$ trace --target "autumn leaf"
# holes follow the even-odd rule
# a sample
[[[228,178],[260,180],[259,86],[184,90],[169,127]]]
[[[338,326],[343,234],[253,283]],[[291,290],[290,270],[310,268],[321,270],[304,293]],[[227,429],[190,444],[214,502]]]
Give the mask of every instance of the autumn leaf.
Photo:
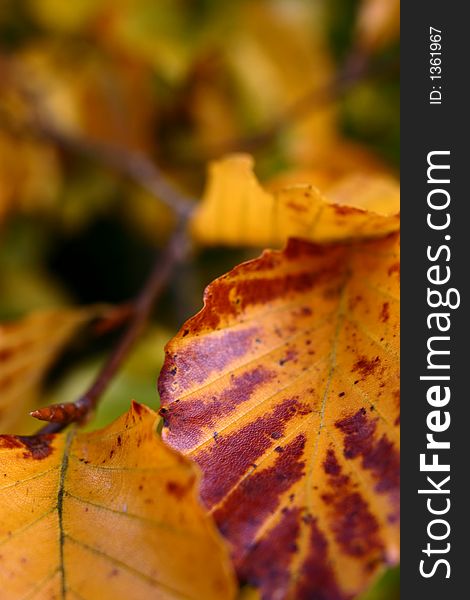
[[[357,42],[358,46],[367,51],[375,50],[394,40],[398,37],[400,26],[400,4],[399,0],[362,0],[359,8],[356,28]]]
[[[235,72],[244,100],[253,116],[261,125],[276,119],[285,107],[293,106],[308,95],[321,94],[325,97],[325,91],[335,77],[334,65],[325,33],[325,10],[318,2],[315,7],[302,2],[290,1],[289,6],[276,3],[249,3],[241,7],[239,28],[233,28],[232,38],[225,43],[228,64]],[[338,127],[338,109],[333,97],[331,101],[317,104],[314,110],[309,111],[300,119],[291,123],[290,134],[283,141],[286,153],[295,164],[310,164],[320,158],[337,137]]]
[[[395,190],[395,195],[398,191],[395,175],[389,165],[384,164],[380,159],[363,145],[338,137],[333,145],[327,148],[322,159],[311,164],[303,165],[293,165],[288,169],[282,171],[265,183],[267,191],[276,192],[286,187],[292,187],[301,184],[305,185],[314,183],[324,196],[330,199],[330,187],[340,182],[343,178],[347,179],[351,176],[360,176],[372,183],[377,180],[385,180],[390,182],[390,188]],[[399,208],[396,204],[390,208],[391,213],[398,212]],[[335,160],[330,160],[333,155]],[[354,200],[354,195],[350,200]]]
[[[385,567],[398,561],[398,496],[399,406],[398,392],[399,72],[399,0],[214,2],[156,2],[152,0],[26,0],[3,0],[0,9],[0,313],[27,316],[0,326],[0,523],[0,600],[81,600],[187,598],[207,600],[351,600],[363,592]],[[168,346],[160,381],[163,421],[141,404],[108,426],[137,397],[152,406],[156,375],[164,361],[164,343],[174,334],[173,325],[200,308],[200,287],[215,277],[234,256],[256,256],[257,249],[266,249],[259,259],[239,266],[207,287],[204,309],[187,322]],[[104,301],[117,302],[115,309],[73,308],[36,313],[38,308]],[[200,189],[207,163],[212,159],[204,193]],[[64,352],[72,338],[76,352]],[[40,430],[52,435],[25,437]],[[217,253],[211,246],[233,247]],[[390,599],[396,588],[386,585]]]
[[[0,537],[2,568],[2,599],[13,600],[20,598],[58,598],[95,600],[142,599],[155,598],[232,599],[236,592],[226,552],[213,525],[200,506],[196,493],[197,471],[189,461],[165,446],[155,432],[156,414],[145,406],[133,402],[130,411],[105,429],[85,434],[72,430],[66,434],[39,435],[34,437],[0,436],[0,462],[2,466]]]
[[[321,598],[325,600],[346,600],[364,590],[381,569],[398,561],[399,479],[399,238],[397,232],[381,239],[320,245],[293,239],[283,251],[265,251],[260,258],[240,265],[206,289],[204,309],[187,322],[166,348],[166,360],[159,380],[165,441],[195,460],[203,471],[201,497],[232,548],[232,556],[240,579],[261,588],[263,600]]]
[[[367,212],[376,214],[391,217],[390,231],[398,229],[398,217],[400,202],[399,186],[396,180],[390,177],[380,176],[372,177],[358,173],[344,176],[338,180],[330,183],[326,191],[329,203],[340,206],[350,206]],[[367,228],[366,236],[373,237],[373,233]],[[386,231],[385,225],[382,229],[380,226],[377,232]],[[345,231],[345,236],[349,235],[347,225]]]
[[[58,161],[53,149],[46,143],[36,140],[22,140],[9,133],[0,131],[0,226],[9,215],[14,212],[33,213],[43,212],[55,206],[55,200],[60,184],[60,178]]]
[[[81,326],[103,312],[103,308],[93,307],[75,309],[64,308],[36,311],[19,320],[0,324],[0,421],[1,431],[13,431],[22,417],[26,416],[28,410],[37,399],[40,383],[47,371],[66,344]]]
[[[366,176],[346,177],[333,186],[331,182],[328,189],[330,197],[324,197],[317,188],[311,185],[292,186],[272,192],[265,190],[258,182],[253,172],[253,161],[248,155],[233,155],[211,164],[207,188],[193,220],[193,233],[198,240],[206,244],[246,245],[265,246],[281,246],[290,237],[297,237],[317,242],[333,241],[339,239],[377,237],[399,230],[399,187],[392,178]]]
[[[37,98],[38,106],[52,122],[53,127],[68,134],[81,135],[93,140],[100,140],[141,150],[149,146],[148,122],[151,112],[151,104],[149,100],[149,86],[146,69],[131,58],[117,65],[102,57],[98,53],[82,49],[80,53],[73,46],[65,47],[52,41],[26,47],[16,59],[14,65],[17,78],[27,82],[27,90]]]

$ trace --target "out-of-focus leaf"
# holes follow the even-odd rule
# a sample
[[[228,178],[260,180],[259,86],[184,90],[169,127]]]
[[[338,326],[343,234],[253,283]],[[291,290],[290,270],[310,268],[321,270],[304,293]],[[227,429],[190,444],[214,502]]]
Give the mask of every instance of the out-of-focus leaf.
[[[0,538],[2,545],[2,598],[9,600],[26,597],[96,600],[163,599],[189,598],[210,600],[231,599],[235,596],[235,585],[227,553],[209,517],[204,513],[196,494],[197,472],[190,462],[164,445],[155,432],[156,414],[143,405],[133,403],[130,410],[107,428],[86,434],[76,432],[28,437],[0,436],[0,455],[3,475],[0,490]]]
[[[106,12],[97,29],[97,36],[100,41],[104,39],[107,46],[115,48],[118,53],[133,57],[152,68],[163,79],[173,83],[179,82],[184,79],[193,57],[197,52],[197,47],[204,24],[200,21],[200,28],[191,30],[191,22],[186,11],[180,5],[176,11],[172,0],[161,0],[157,3],[152,0],[107,0]]]
[[[33,18],[39,23],[46,28],[56,32],[73,34],[84,30],[95,15],[106,6],[106,2],[93,0],[75,0],[74,4],[58,0],[25,0],[28,7]]]
[[[159,380],[165,441],[194,459],[203,470],[202,499],[233,548],[233,559],[241,580],[260,587],[264,600],[321,597],[325,600],[346,600],[363,591],[384,566],[398,562],[399,478],[399,241],[397,232],[379,240],[321,246],[292,239],[284,251],[267,251],[258,259],[240,265],[207,287],[203,310],[188,321],[166,348],[166,360]]]
[[[400,25],[400,0],[362,0],[357,19],[357,45],[368,50],[376,50],[393,40],[398,36]]]
[[[85,46],[75,45],[65,46],[58,42],[46,42],[25,48],[15,60],[16,77],[26,85],[31,95],[38,97],[42,110],[55,127],[62,131],[80,135],[88,139],[96,139],[130,148],[147,149],[150,142],[149,123],[153,116],[153,107],[150,101],[150,89],[149,74],[145,67],[129,57],[124,61],[117,62],[108,57]]]
[[[0,130],[0,225],[11,212],[36,213],[50,209],[54,206],[61,179],[56,153],[48,144],[37,140],[23,139]]]
[[[321,4],[290,1],[247,3],[241,12],[240,25],[227,45],[228,60],[233,64],[241,90],[245,93],[246,108],[255,115],[258,123],[265,124],[278,117],[283,111],[308,95],[323,94],[334,78],[334,65],[329,53],[325,33],[325,23]],[[337,110],[333,97],[330,102],[314,103],[311,111],[304,113],[302,119],[293,119],[289,128],[290,135],[284,138],[285,152],[294,163],[312,164],[334,140],[337,133]]]
[[[266,185],[268,190],[275,191],[294,185],[314,183],[324,195],[328,195],[328,188],[342,179],[353,175],[358,176],[368,176],[374,179],[378,177],[393,178],[394,174],[390,171],[390,167],[385,164],[375,155],[362,145],[339,138],[334,146],[330,148],[327,154],[313,164],[293,166],[271,178]],[[333,155],[334,160],[330,159]]]
[[[392,178],[376,177],[349,178],[329,187],[330,196],[324,197],[316,187],[305,185],[292,186],[272,193],[264,190],[255,177],[251,158],[245,155],[234,155],[210,165],[209,179],[203,199],[196,212],[192,225],[195,238],[206,244],[248,245],[263,246],[280,246],[290,237],[297,237],[317,242],[331,241],[339,239],[377,237],[399,229],[399,187]]]
[[[39,386],[45,374],[66,344],[80,327],[99,314],[99,310],[95,307],[80,309],[58,309],[34,312],[20,320],[0,324],[0,431],[13,431],[38,399]]]

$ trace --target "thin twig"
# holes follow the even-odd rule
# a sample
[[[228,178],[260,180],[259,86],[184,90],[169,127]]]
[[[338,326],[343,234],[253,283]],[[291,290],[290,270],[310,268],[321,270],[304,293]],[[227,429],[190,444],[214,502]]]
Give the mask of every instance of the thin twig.
[[[186,254],[188,245],[187,224],[195,205],[194,201],[173,187],[160,170],[150,159],[140,152],[102,142],[82,138],[58,129],[49,117],[42,96],[24,84],[15,68],[10,63],[8,73],[16,84],[23,98],[27,101],[31,114],[28,124],[29,132],[48,140],[60,147],[75,153],[80,153],[118,171],[136,182],[169,207],[177,216],[178,224],[167,245],[157,258],[154,266],[142,289],[132,304],[131,316],[126,329],[90,387],[79,399],[73,402],[57,404],[37,409],[29,414],[37,419],[50,422],[46,426],[39,430],[38,434],[59,432],[72,422],[85,422],[96,407],[99,400],[145,327],[153,306],[167,283],[175,267]]]
[[[188,245],[186,229],[187,218],[182,218],[165,249],[160,253],[152,270],[144,286],[134,302],[134,311],[133,316],[127,328],[88,390],[76,402],[57,404],[37,409],[29,414],[40,420],[49,421],[49,424],[38,431],[39,434],[59,432],[72,422],[85,422],[95,408],[101,396],[128,355],[130,350],[143,330],[151,312],[153,306],[163,290],[172,273],[174,268],[186,255]]]
[[[178,190],[171,184],[167,180],[159,168],[145,155],[141,152],[103,142],[93,141],[70,135],[58,130],[48,121],[41,117],[37,121],[36,130],[38,134],[65,149],[73,152],[82,154],[99,162],[134,181],[174,211],[179,217],[184,217],[191,213],[195,204],[193,200]]]
[[[26,103],[30,114],[23,126],[29,133],[50,141],[63,149],[85,155],[129,178],[149,192],[167,206],[176,214],[181,217],[186,217],[194,208],[194,200],[180,191],[170,183],[157,165],[140,151],[106,142],[88,139],[60,129],[54,124],[54,119],[49,113],[43,94],[34,86],[30,85],[14,61],[2,59],[0,54],[0,75],[14,87]],[[15,129],[15,124],[11,123],[12,128]]]

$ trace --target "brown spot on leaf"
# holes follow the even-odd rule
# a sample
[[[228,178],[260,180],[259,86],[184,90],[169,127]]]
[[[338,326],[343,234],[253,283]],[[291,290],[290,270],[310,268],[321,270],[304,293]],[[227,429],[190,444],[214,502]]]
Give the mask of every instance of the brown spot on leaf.
[[[365,356],[361,356],[356,362],[353,366],[351,371],[359,373],[364,379],[372,374],[373,374],[380,365],[381,361],[378,356],[371,360],[367,359]]]
[[[23,455],[26,458],[31,458],[37,460],[43,459],[49,456],[53,450],[51,444],[56,435],[53,434],[43,434],[45,435],[27,436],[18,436],[18,438],[23,444],[27,450]]]
[[[4,448],[9,449],[15,448],[22,447],[22,444],[16,436],[6,434],[0,436],[0,448]]]
[[[194,458],[204,472],[204,477],[201,487],[201,496],[208,509],[218,503],[266,450],[275,444],[272,434],[274,428],[282,434],[288,422],[298,413],[305,414],[309,409],[303,405],[295,397],[285,400],[277,405],[270,414],[259,418],[231,434],[227,435],[219,435],[217,442],[207,449],[194,456]]]
[[[340,259],[340,252],[336,253],[326,248],[292,238],[284,251],[284,255],[289,261],[293,261],[300,257],[319,256],[327,258],[326,265],[317,271],[307,270],[295,273],[289,273],[276,277],[267,277],[271,270],[275,272],[279,262],[282,258],[280,253],[266,252],[258,259],[245,263],[234,269],[226,275],[214,281],[206,291],[205,296],[205,307],[194,317],[185,324],[184,330],[189,329],[194,335],[206,329],[216,329],[224,317],[236,315],[245,310],[248,306],[268,303],[293,292],[303,292],[324,281],[328,281],[337,276],[344,268],[344,263]],[[260,273],[258,277],[241,278],[237,277],[240,271],[247,273],[253,272]]]
[[[321,257],[330,258],[331,254],[331,249],[328,249],[326,246],[314,244],[297,238],[290,238],[284,251],[284,254],[289,261],[297,260],[301,257]]]
[[[202,436],[205,429],[212,429],[214,424],[222,417],[230,414],[241,404],[248,401],[259,386],[273,379],[275,373],[262,366],[258,366],[233,378],[230,385],[218,394],[200,396],[182,403],[170,403],[169,407],[160,411],[165,417],[165,424],[169,428],[167,437],[176,448],[187,449],[196,445]]]
[[[212,373],[221,371],[234,360],[246,354],[252,345],[257,332],[257,327],[251,327],[241,331],[229,331],[215,337],[211,336],[202,340],[194,339],[181,349],[177,355],[167,356],[159,378],[159,391],[164,405],[170,398],[174,378],[170,373],[175,366],[178,370],[178,385],[180,390],[185,390],[197,383],[205,382]]]
[[[336,422],[335,426],[344,433],[344,456],[349,459],[362,457],[362,465],[365,469],[369,470],[377,481],[376,491],[382,493],[386,492],[394,494],[398,494],[400,478],[400,466],[399,455],[392,442],[384,435],[377,440],[376,431],[377,419],[369,419],[365,409],[363,408],[351,416]]]
[[[172,481],[167,482],[166,487],[169,494],[175,496],[179,501],[190,492],[194,484],[194,479],[191,478],[191,480],[184,484],[178,482]]]
[[[385,302],[382,307],[380,315],[380,320],[384,323],[388,321],[390,316],[389,302]]]
[[[286,206],[287,206],[297,212],[301,212],[303,213],[308,212],[309,208],[307,206],[303,205],[302,205],[291,200],[290,200],[286,202]]]
[[[236,565],[242,565],[246,550],[252,543],[260,526],[264,523],[267,517],[273,513],[280,503],[282,495],[297,481],[303,476],[305,463],[302,459],[305,443],[305,436],[301,434],[284,447],[284,451],[278,455],[272,466],[256,472],[252,475],[244,479],[228,497],[222,506],[213,513],[215,519],[221,532],[231,543],[235,549],[233,557]]]
[[[335,578],[333,569],[328,557],[328,544],[324,535],[318,527],[316,519],[313,518],[310,523],[309,545],[307,555],[301,567],[299,579],[293,596],[297,600],[350,600],[351,597],[345,594],[341,591]]]
[[[333,207],[335,213],[340,216],[356,215],[359,214],[364,213],[364,211],[360,209],[351,206],[345,205],[339,205],[335,204],[337,205],[329,205]]]
[[[2,348],[4,349],[0,349],[0,362],[3,362],[7,360],[16,353],[16,347],[15,349],[9,348]]]
[[[354,310],[358,304],[358,303],[362,301],[363,299],[362,295],[357,294],[357,295],[350,299],[349,304],[349,306],[350,310]]]
[[[294,349],[289,349],[286,353],[284,357],[279,360],[279,364],[280,366],[284,366],[287,362],[295,360],[297,358],[298,354]]]
[[[236,283],[236,293],[240,300],[241,309],[245,310],[249,305],[265,304],[284,296],[291,292],[303,292],[310,289],[326,276],[331,276],[331,272],[328,270],[316,272],[303,272],[292,274],[287,274],[281,277],[271,278],[262,278],[242,280]]]
[[[263,598],[285,597],[290,579],[290,573],[289,568],[292,557],[297,550],[296,542],[299,532],[300,509],[296,508],[285,511],[279,523],[250,550],[246,558],[239,568],[239,575],[241,580],[259,588]]]
[[[49,456],[53,450],[51,444],[56,435],[52,434],[39,434],[41,435],[29,436],[20,436],[4,435],[0,436],[0,448],[24,448],[23,457],[26,458],[31,458],[35,460],[40,460]]]
[[[324,470],[326,474],[337,477],[341,473],[341,468],[339,464],[333,451],[329,449],[323,464]]]
[[[342,474],[342,470],[333,450],[329,448],[324,464],[324,470],[328,476],[329,492],[322,495],[322,499],[329,508],[329,514],[330,526],[336,541],[346,554],[361,558],[372,555],[376,558],[383,558],[384,549],[379,534],[379,527],[377,521],[370,511],[367,503],[359,493],[353,489],[349,476]]]

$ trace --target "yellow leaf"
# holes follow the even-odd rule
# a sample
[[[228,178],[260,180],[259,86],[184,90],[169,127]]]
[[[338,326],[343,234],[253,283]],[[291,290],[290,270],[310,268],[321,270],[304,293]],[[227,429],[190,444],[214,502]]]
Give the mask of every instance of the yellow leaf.
[[[32,406],[37,398],[40,384],[45,374],[64,347],[80,327],[99,313],[96,307],[80,309],[67,309],[63,308],[35,312],[17,321],[0,324],[0,431],[13,431]]]
[[[210,165],[208,184],[203,199],[196,212],[192,225],[195,238],[206,244],[248,245],[263,246],[281,246],[290,236],[317,242],[374,237],[397,231],[399,227],[399,187],[392,178],[370,176],[343,180],[336,186],[330,185],[330,197],[325,198],[318,189],[310,185],[292,186],[270,193],[260,185],[253,172],[253,161],[248,155],[233,155]]]
[[[382,175],[374,177],[356,174],[344,176],[344,177],[329,186],[327,192],[329,202],[342,206],[350,206],[382,215],[389,215],[393,217],[398,214],[399,208],[399,188],[397,183],[393,178]]]
[[[322,246],[292,239],[284,251],[265,251],[260,258],[240,265],[207,287],[203,310],[187,322],[166,348],[166,358],[159,383],[164,421],[163,437],[169,444],[196,460],[203,472],[201,496],[233,550],[233,559],[241,580],[260,587],[263,600],[321,597],[326,600],[346,600],[363,591],[383,567],[398,561],[399,423],[399,242],[398,232],[381,239]]]
[[[0,460],[3,471],[0,492],[0,526],[2,599],[13,600],[20,598],[63,598],[69,600],[135,600],[188,598],[209,600],[232,599],[235,594],[235,586],[224,547],[209,517],[205,515],[196,495],[197,471],[189,461],[165,446],[155,432],[156,414],[145,406],[133,402],[130,411],[101,431],[79,435],[74,429],[68,433],[30,437],[0,436]]]

